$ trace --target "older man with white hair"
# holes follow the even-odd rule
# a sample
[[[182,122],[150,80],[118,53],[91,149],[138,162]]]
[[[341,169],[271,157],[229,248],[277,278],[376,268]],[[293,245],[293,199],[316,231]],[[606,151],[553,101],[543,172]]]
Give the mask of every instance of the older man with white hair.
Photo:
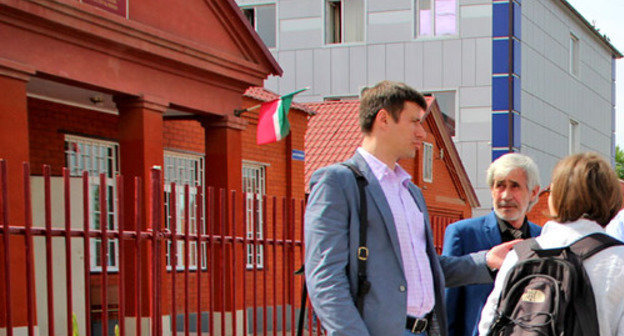
[[[490,248],[501,243],[517,239],[523,239],[538,236],[541,231],[539,226],[527,221],[526,214],[537,200],[539,191],[539,174],[537,166],[533,160],[528,156],[516,153],[511,153],[503,155],[492,163],[487,170],[487,182],[490,188],[493,206],[493,211],[486,216],[459,221],[447,227],[444,240],[443,255],[450,256],[459,256]],[[493,284],[481,284],[446,289],[446,303],[448,319],[449,336],[469,336],[478,335],[478,322],[485,302],[493,287]]]

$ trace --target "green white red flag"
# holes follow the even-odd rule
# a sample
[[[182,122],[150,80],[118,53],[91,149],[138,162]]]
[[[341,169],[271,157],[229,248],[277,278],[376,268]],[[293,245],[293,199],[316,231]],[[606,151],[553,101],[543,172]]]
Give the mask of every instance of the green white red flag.
[[[277,99],[261,104],[258,121],[257,130],[257,143],[258,145],[276,142],[286,137],[290,131],[290,125],[287,117],[292,100],[295,95],[307,89],[305,88],[288,94],[284,95]]]

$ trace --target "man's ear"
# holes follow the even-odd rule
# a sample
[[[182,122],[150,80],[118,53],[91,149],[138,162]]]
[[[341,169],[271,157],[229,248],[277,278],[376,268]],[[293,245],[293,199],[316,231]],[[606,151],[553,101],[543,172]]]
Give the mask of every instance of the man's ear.
[[[375,124],[381,127],[385,127],[388,124],[390,116],[387,110],[383,109],[380,109],[376,115],[375,118]]]
[[[531,189],[531,195],[530,200],[533,201],[538,197],[540,189],[540,186],[538,185],[536,185],[532,191]]]

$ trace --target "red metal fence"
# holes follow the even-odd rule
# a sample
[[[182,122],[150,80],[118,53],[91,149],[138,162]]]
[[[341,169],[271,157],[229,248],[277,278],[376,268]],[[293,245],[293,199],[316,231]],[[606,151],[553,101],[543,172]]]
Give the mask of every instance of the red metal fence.
[[[292,273],[303,263],[303,220],[304,202],[273,197],[252,198],[253,206],[253,225],[249,225],[248,195],[209,188],[184,186],[184,200],[176,200],[176,186],[171,184],[167,208],[163,204],[163,184],[160,170],[154,169],[151,173],[149,200],[142,200],[142,180],[134,178],[134,195],[124,195],[123,178],[116,176],[116,203],[108,202],[106,188],[93,189],[93,178],[83,172],[80,190],[71,189],[72,180],[67,169],[63,170],[61,195],[52,191],[49,166],[43,168],[43,215],[43,226],[34,227],[29,165],[24,163],[22,175],[24,188],[25,223],[9,223],[9,203],[7,169],[4,161],[0,159],[0,224],[3,282],[5,316],[1,316],[6,335],[13,335],[18,307],[26,307],[28,324],[19,327],[26,328],[28,335],[35,335],[35,326],[51,335],[72,334],[76,322],[82,334],[91,335],[114,334],[112,324],[117,324],[120,335],[198,334],[219,335],[259,334],[266,335],[295,335],[303,278]],[[12,268],[12,248],[16,239],[24,246],[26,253],[26,271],[20,284],[12,283],[16,277]],[[63,226],[53,221],[52,203],[62,197]],[[80,226],[72,225],[72,208],[82,206],[82,222]],[[45,252],[45,267],[36,267],[34,251],[40,248]],[[27,297],[12,296],[12,287],[25,285]],[[312,328],[313,319],[307,319],[305,334],[320,334],[320,327]],[[37,295],[36,280],[45,277],[45,295]],[[64,272],[65,286],[55,286],[55,272]],[[82,265],[72,260],[72,252],[82,247]],[[91,208],[99,210],[98,230],[94,230]],[[182,206],[184,230],[178,230],[178,206]],[[72,204],[72,194],[82,191],[82,204]],[[124,209],[125,197],[133,197],[133,209]],[[56,309],[59,297],[65,297],[65,310]],[[126,223],[126,211],[133,212],[134,223]],[[115,218],[110,216],[106,208],[116,204]],[[100,271],[93,271],[94,258],[99,258]],[[106,186],[105,175],[99,175],[99,186]],[[95,191],[99,200],[95,205],[89,200]],[[256,232],[258,220],[263,222],[262,233]],[[194,212],[196,223],[192,233],[190,221]],[[110,266],[111,260],[119,260],[113,272]],[[257,252],[262,251],[262,264],[258,262]],[[85,318],[74,321],[77,311]],[[185,265],[176,265],[180,254]],[[58,268],[61,258],[65,264],[63,271]],[[116,220],[115,228],[111,229],[110,220]],[[148,207],[149,211],[141,212],[142,206]],[[149,326],[143,323],[148,318]]]

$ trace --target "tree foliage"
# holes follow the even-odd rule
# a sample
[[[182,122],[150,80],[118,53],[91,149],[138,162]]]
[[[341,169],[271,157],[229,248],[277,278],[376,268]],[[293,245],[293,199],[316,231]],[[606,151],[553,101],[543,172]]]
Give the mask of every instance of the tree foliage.
[[[618,176],[620,179],[624,179],[624,150],[623,150],[618,146],[616,146],[615,165],[616,172]]]

